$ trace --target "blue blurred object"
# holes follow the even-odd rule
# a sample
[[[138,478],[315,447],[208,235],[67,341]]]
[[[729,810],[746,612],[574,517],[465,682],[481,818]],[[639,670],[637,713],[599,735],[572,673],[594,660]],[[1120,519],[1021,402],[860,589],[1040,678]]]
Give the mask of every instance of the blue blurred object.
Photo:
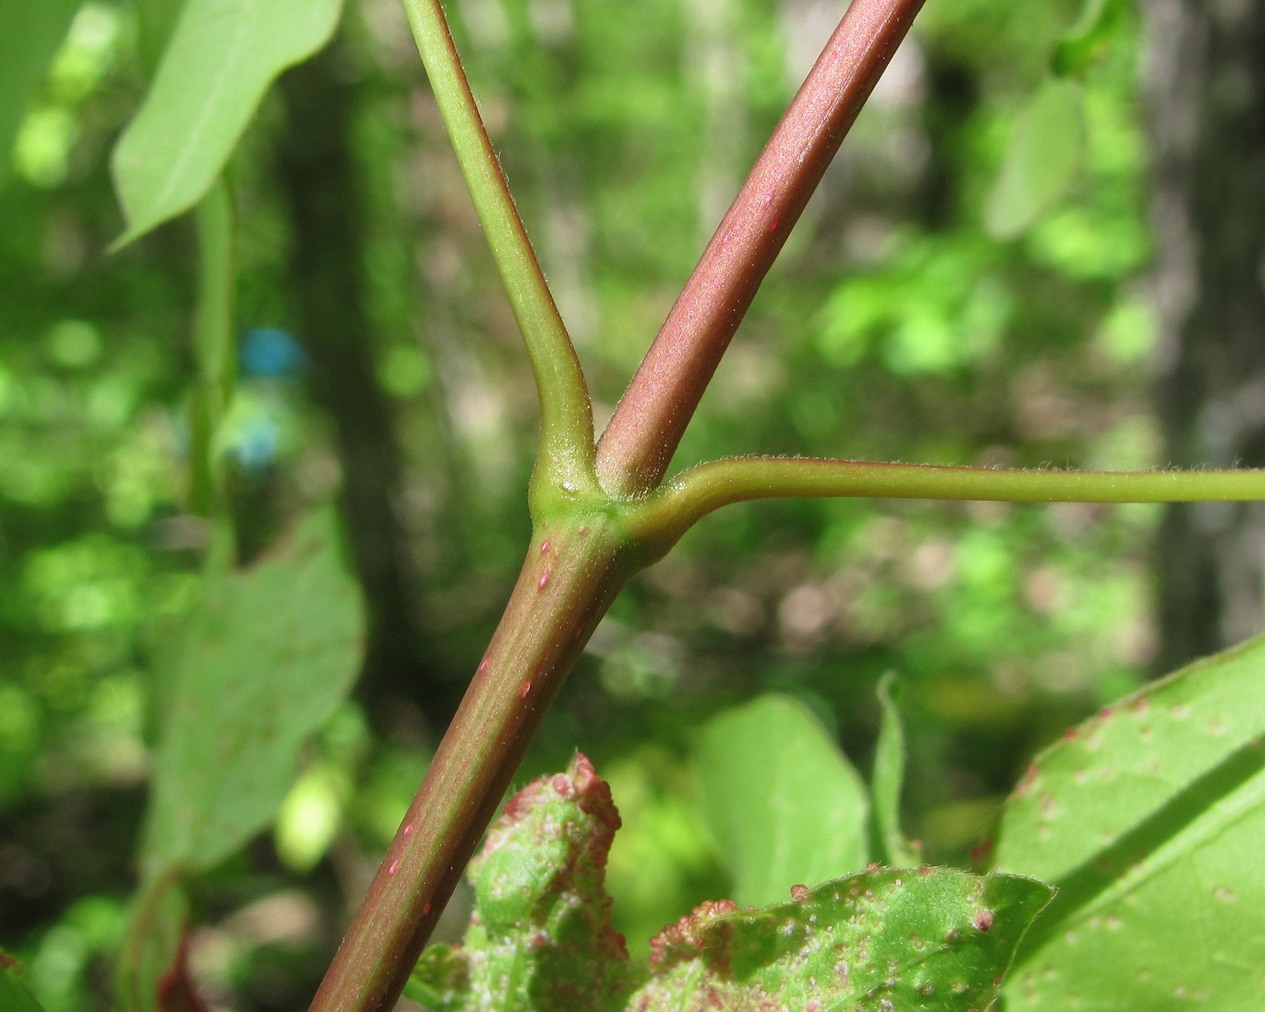
[[[241,368],[246,375],[273,378],[286,378],[298,376],[305,372],[309,364],[308,356],[293,334],[275,327],[257,327],[247,331],[242,340],[239,353]]]

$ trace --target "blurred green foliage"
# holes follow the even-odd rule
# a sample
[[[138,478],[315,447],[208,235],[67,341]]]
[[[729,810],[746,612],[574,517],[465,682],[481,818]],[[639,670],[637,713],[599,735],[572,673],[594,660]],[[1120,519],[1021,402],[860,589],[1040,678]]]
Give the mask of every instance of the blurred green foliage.
[[[166,644],[197,596],[206,526],[186,511],[196,243],[183,220],[110,257],[124,223],[109,186],[108,154],[144,91],[135,4],[96,0],[84,5],[22,114],[0,203],[0,751],[0,941],[28,964],[27,980],[49,1010],[107,1008],[109,962],[121,942],[152,751],[148,722]],[[677,456],[678,466],[740,451],[1029,466],[1145,467],[1162,462],[1146,397],[1152,325],[1137,279],[1147,264],[1135,14],[1121,9],[1074,68],[1082,95],[1082,155],[1059,202],[1006,242],[991,238],[983,223],[1017,120],[1047,77],[1057,41],[1080,14],[1074,0],[1028,6],[977,0],[930,6],[879,87],[744,324]],[[904,824],[933,860],[964,860],[1030,755],[1070,722],[1139,682],[1153,648],[1146,556],[1158,513],[1149,507],[810,502],[737,506],[706,521],[618,600],[557,705],[522,775],[561,768],[579,746],[611,780],[626,823],[612,858],[610,887],[639,937],[725,887],[697,810],[695,775],[683,761],[703,719],[721,706],[773,688],[804,700],[866,770],[880,719],[873,686],[890,669],[902,676],[910,755]],[[417,676],[366,682],[311,749],[275,831],[214,871],[194,906],[205,933],[197,972],[234,1008],[292,1008],[307,1000],[345,912],[395,825],[501,610],[525,545],[535,410],[527,364],[428,94],[398,2],[351,4],[325,70],[353,109],[342,144],[352,157],[360,259],[346,264],[363,286],[371,376],[390,408],[380,436],[400,465],[394,496],[422,641]],[[837,15],[812,4],[464,0],[451,13],[482,108],[587,371],[601,425],[712,229]],[[244,562],[310,507],[330,500],[348,472],[328,391],[348,380],[318,361],[268,371],[245,357],[219,446],[227,463]],[[237,331],[277,330],[304,345],[294,221],[277,161],[308,123],[273,91],[230,166],[239,219]]]

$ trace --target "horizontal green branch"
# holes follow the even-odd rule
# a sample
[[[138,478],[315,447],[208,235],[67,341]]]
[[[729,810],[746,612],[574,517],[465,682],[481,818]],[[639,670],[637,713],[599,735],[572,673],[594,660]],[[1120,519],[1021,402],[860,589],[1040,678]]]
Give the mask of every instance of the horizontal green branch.
[[[1087,502],[1110,503],[1265,500],[1265,470],[1163,470],[1132,472],[989,468],[797,458],[741,457],[705,463],[679,474],[628,512],[629,534],[656,542],[672,542],[701,517],[725,505],[758,499],[800,497],[849,497],[1030,502]]]

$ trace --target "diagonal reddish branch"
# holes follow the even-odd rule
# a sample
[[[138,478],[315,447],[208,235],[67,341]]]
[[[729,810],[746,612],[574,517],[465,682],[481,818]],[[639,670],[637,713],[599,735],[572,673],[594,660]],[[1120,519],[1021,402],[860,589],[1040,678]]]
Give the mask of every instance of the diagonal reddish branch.
[[[554,698],[595,627],[629,574],[610,528],[599,519],[570,530],[539,525],[517,583],[493,639],[405,817],[343,939],[309,1012],[358,1012],[393,1008],[432,930],[498,808],[522,758]]]
[[[620,402],[598,445],[597,475],[609,494],[642,495],[658,485],[706,386],[761,283],[867,97],[923,4],[923,0],[854,0],[721,223]]]

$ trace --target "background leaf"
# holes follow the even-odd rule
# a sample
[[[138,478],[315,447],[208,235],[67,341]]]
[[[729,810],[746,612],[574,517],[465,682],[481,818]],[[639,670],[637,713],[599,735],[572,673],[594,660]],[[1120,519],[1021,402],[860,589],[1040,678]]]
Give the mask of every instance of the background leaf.
[[[1126,0],[1087,0],[1077,23],[1057,43],[1052,58],[1054,72],[1061,75],[1071,75],[1083,72],[1102,54],[1106,46],[1122,26],[1127,7]]]
[[[1084,131],[1081,88],[1075,81],[1049,78],[1042,86],[1019,117],[1006,150],[1001,168],[985,209],[985,228],[995,239],[1013,239],[1024,233],[1057,203],[1067,190],[1080,167]]]
[[[297,755],[304,741],[327,720],[348,693],[358,671],[364,629],[358,590],[342,564],[332,513],[323,512],[308,518],[279,551],[250,569],[211,579],[203,605],[191,616],[174,665],[154,765],[155,771],[143,863],[148,875],[174,864],[205,869],[231,853],[273,817],[293,778]]]
[[[67,31],[80,4],[78,0],[42,0],[37,3],[16,2],[0,4],[0,185],[6,180],[10,169],[13,146],[32,95]]]
[[[865,833],[869,805],[864,784],[820,723],[802,703],[783,695],[767,695],[707,723],[696,752],[705,817],[728,862],[734,879],[734,898],[741,904],[759,905],[784,898],[792,885],[817,883],[863,867],[868,860]]]
[[[20,967],[0,949],[0,1007],[10,1012],[43,1012],[43,1007],[30,993],[20,981]]]
[[[890,672],[881,678],[877,690],[882,716],[876,748],[872,781],[874,856],[880,863],[896,866],[917,864],[918,858],[900,829],[900,811],[905,762],[905,741],[903,727],[894,697],[898,684],[894,675]]]
[[[1105,709],[1039,757],[1005,807],[995,867],[1043,878],[1061,890],[1027,941],[1008,990],[1008,1009],[1057,1006],[1111,1010],[1184,1008],[1193,998],[1215,1008],[1249,1008],[1260,1002],[1260,967],[1265,965],[1265,876],[1260,859],[1260,842],[1265,831],[1265,641],[1261,638],[1192,666]]]
[[[130,242],[196,203],[219,175],[272,80],[286,68],[310,56],[328,41],[338,21],[342,0],[188,0],[158,67],[150,93],[114,149],[111,165],[127,228],[117,244]]]

